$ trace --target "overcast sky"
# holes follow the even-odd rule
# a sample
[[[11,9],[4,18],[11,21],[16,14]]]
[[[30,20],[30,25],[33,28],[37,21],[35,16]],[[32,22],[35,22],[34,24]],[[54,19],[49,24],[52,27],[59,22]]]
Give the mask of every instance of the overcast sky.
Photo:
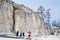
[[[15,2],[19,4],[23,4],[28,7],[35,11],[37,11],[38,7],[41,5],[47,10],[49,8],[51,8],[51,22],[54,20],[59,20],[60,18],[60,0],[12,0]]]

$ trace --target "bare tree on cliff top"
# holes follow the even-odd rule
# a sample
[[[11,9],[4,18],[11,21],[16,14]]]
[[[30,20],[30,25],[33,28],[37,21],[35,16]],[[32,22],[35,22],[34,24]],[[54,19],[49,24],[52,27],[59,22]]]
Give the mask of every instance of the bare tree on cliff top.
[[[44,14],[45,8],[44,10],[43,6],[41,6],[38,8],[38,12],[40,12],[41,17],[45,18],[43,17],[45,17],[45,12]]]
[[[46,13],[47,23],[50,24],[50,8],[49,8]]]

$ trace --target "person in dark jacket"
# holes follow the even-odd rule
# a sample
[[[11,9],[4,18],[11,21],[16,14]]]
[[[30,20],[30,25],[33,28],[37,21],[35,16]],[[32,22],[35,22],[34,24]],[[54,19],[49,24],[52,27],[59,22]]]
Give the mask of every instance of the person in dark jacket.
[[[17,38],[19,36],[19,32],[17,30],[16,34]]]
[[[23,37],[25,37],[25,33],[23,31],[22,35],[23,33]]]
[[[22,31],[20,34],[20,37],[22,37]]]
[[[24,32],[21,32],[20,35],[20,37],[25,37],[25,36]]]

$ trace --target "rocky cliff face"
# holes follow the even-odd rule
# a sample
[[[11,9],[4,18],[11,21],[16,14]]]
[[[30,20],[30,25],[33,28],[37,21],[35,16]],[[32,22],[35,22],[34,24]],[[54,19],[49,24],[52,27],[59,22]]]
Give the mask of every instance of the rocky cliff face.
[[[24,5],[15,4],[15,3],[9,0],[0,0],[0,32],[7,32],[5,33],[12,32],[16,32],[17,31],[22,32],[26,32],[31,31],[33,35],[34,34],[38,34],[41,22],[42,21],[43,21],[41,17],[40,17],[36,14],[34,14],[34,11],[30,9],[29,8],[24,6]],[[41,33],[43,32],[41,31],[40,31]],[[43,25],[43,27],[44,27],[44,26]]]
[[[10,32],[13,25],[13,5],[9,4],[6,0],[0,0],[0,32]]]
[[[41,32],[40,30],[41,34],[44,32],[44,29],[42,29],[44,26],[43,25],[45,24],[41,23],[44,24],[40,27],[41,21],[43,21],[41,17],[38,15],[33,12],[35,11],[32,11],[32,10],[28,8],[23,5],[16,5],[18,6],[14,5],[15,11],[14,10],[15,18],[15,22],[14,31],[16,32],[17,31],[22,32],[26,32],[31,31],[33,35],[34,33],[35,35],[38,34],[39,30],[39,26],[41,29]],[[43,31],[43,32],[42,33],[42,31]]]

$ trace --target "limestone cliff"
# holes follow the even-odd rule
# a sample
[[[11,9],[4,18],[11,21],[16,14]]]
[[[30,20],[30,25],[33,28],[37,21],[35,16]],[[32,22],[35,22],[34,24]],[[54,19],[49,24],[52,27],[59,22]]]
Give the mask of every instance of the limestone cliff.
[[[9,32],[13,29],[11,29],[13,26],[13,5],[9,4],[6,0],[0,0],[0,32]]]
[[[44,24],[41,26],[40,27],[41,21],[43,21],[41,17],[38,15],[33,12],[35,11],[32,11],[32,10],[28,8],[23,5],[16,5],[18,6],[14,6],[15,10],[14,12],[15,14],[15,22],[14,31],[16,32],[17,31],[21,32],[25,32],[25,33],[29,31],[31,31],[33,35],[34,34],[38,34],[39,30],[39,26],[41,30],[40,32],[41,32],[42,35],[44,31],[45,30],[41,28],[45,27],[43,26],[45,24],[41,23]]]
[[[40,16],[34,13],[34,11],[23,5],[20,4],[21,5],[17,4],[11,1],[11,0],[0,0],[0,32],[6,32],[7,34],[8,32],[16,32],[16,31],[19,31],[19,32],[28,32],[28,31],[31,31],[32,32],[32,34],[38,34],[38,32],[44,33],[42,31],[38,31],[43,28],[40,27],[40,25],[43,20],[42,19]],[[43,27],[45,27],[42,25]],[[43,23],[42,24],[43,24]],[[40,29],[39,28],[40,28]],[[44,31],[44,30],[43,31]]]

